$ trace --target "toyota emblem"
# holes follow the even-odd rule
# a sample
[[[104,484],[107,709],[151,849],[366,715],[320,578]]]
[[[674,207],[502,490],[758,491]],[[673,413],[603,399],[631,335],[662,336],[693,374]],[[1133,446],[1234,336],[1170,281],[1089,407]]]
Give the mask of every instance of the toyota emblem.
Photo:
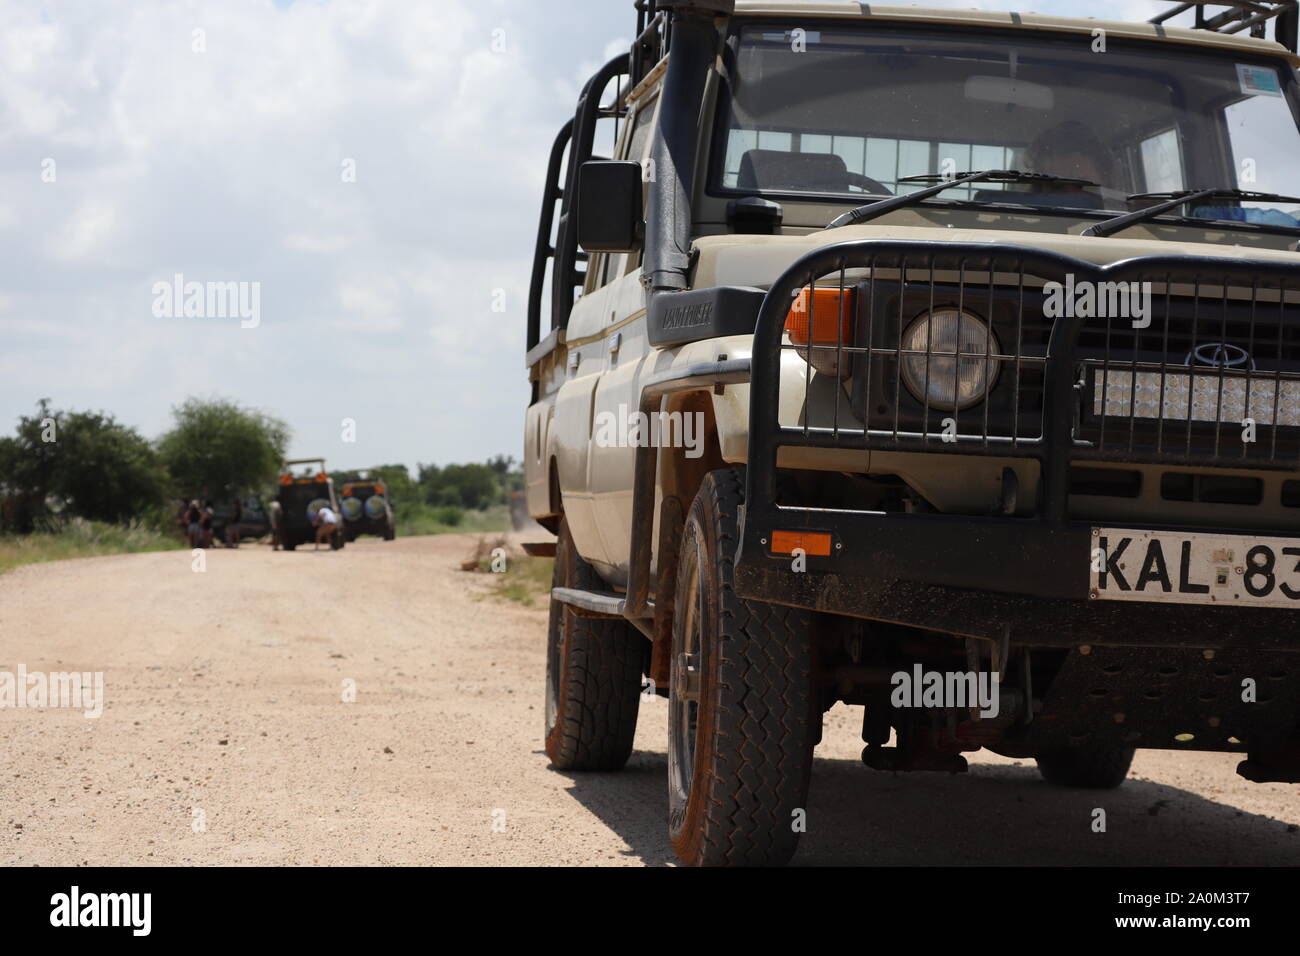
[[[1198,345],[1187,355],[1184,364],[1190,366],[1194,364],[1218,368],[1240,368],[1247,367],[1254,371],[1255,363],[1247,351],[1237,346],[1226,343],[1217,342]]]

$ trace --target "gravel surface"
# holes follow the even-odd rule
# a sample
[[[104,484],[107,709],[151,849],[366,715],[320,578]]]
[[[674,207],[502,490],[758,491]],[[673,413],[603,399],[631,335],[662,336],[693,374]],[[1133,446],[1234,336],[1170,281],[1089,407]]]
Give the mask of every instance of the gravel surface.
[[[666,839],[666,703],[644,700],[635,752],[626,771],[606,776],[551,771],[541,749],[545,611],[490,597],[491,578],[458,570],[478,538],[452,535],[383,542],[365,538],[340,551],[273,553],[266,545],[208,552],[206,572],[194,573],[188,551],[95,558],[23,567],[0,577],[0,671],[103,671],[106,703],[97,720],[67,708],[0,709],[0,862],[7,865],[454,864],[661,865],[674,860]],[[1251,784],[1233,774],[1236,756],[1141,750],[1125,787],[1103,795],[1042,784],[1032,763],[975,753],[967,776],[877,774],[858,762],[861,710],[839,705],[829,713],[797,864],[940,864],[1293,865],[1300,861],[1300,786]],[[1107,832],[1092,833],[1093,810],[1106,809]]]

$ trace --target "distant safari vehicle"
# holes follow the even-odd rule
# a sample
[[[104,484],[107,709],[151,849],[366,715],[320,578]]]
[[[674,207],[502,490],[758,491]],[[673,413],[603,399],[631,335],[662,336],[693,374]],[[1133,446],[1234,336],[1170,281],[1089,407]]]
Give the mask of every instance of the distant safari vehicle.
[[[385,540],[393,540],[395,536],[395,524],[391,502],[388,498],[386,485],[381,481],[355,481],[346,483],[342,487],[341,511],[343,518],[343,534],[346,541],[352,541],[364,534],[379,535]]]
[[[260,498],[255,495],[241,497],[241,513],[238,528],[241,539],[256,539],[270,532],[269,517]],[[221,501],[213,504],[213,530],[215,540],[225,541],[232,508],[229,502]]]
[[[279,479],[279,489],[276,499],[282,507],[280,541],[285,550],[293,551],[299,543],[314,543],[316,531],[313,522],[318,511],[328,505],[337,515],[342,513],[331,478],[325,468],[324,458],[286,461]],[[346,541],[341,526],[332,536],[330,543],[332,550],[342,549]],[[318,466],[314,469],[308,467],[302,475],[294,476],[292,469],[299,465]]]

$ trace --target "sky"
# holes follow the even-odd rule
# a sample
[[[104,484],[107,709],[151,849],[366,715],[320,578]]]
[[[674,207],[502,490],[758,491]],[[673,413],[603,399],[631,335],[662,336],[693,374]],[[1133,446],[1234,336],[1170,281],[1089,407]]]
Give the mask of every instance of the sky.
[[[153,439],[169,428],[172,408],[189,396],[221,396],[280,417],[292,428],[291,457],[324,456],[332,468],[483,460],[499,453],[519,458],[528,392],[523,356],[527,287],[547,154],[586,77],[631,42],[636,17],[630,0],[212,0],[205,2],[0,0],[0,294],[0,433],[49,397],[56,408],[104,410]],[[1019,3],[931,0],[926,6],[978,7],[1142,20],[1171,5],[1157,0],[1031,0]],[[219,308],[225,282],[243,296],[244,312]]]

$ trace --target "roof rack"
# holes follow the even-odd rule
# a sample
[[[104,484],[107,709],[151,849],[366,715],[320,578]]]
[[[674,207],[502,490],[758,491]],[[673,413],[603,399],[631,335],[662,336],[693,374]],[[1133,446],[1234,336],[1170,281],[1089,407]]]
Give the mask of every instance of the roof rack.
[[[670,11],[661,8],[657,0],[636,0],[635,5],[637,16],[637,37],[631,48],[632,63],[629,89],[634,89],[666,54],[671,43],[671,20]]]
[[[1300,4],[1295,0],[1283,0],[1279,2],[1260,2],[1256,0],[1237,0],[1237,2],[1183,2],[1152,18],[1149,22],[1159,25],[1190,11],[1194,11],[1195,21],[1192,27],[1227,34],[1234,34],[1249,30],[1250,37],[1266,38],[1266,23],[1275,20],[1274,39],[1293,53],[1297,52],[1297,25],[1300,20]],[[1228,8],[1216,12],[1214,8]]]
[[[672,39],[672,17],[675,12],[688,15],[711,16],[729,16],[734,12],[735,0],[633,0],[637,14],[637,37],[632,46],[632,67],[630,89],[634,89],[669,51]]]

